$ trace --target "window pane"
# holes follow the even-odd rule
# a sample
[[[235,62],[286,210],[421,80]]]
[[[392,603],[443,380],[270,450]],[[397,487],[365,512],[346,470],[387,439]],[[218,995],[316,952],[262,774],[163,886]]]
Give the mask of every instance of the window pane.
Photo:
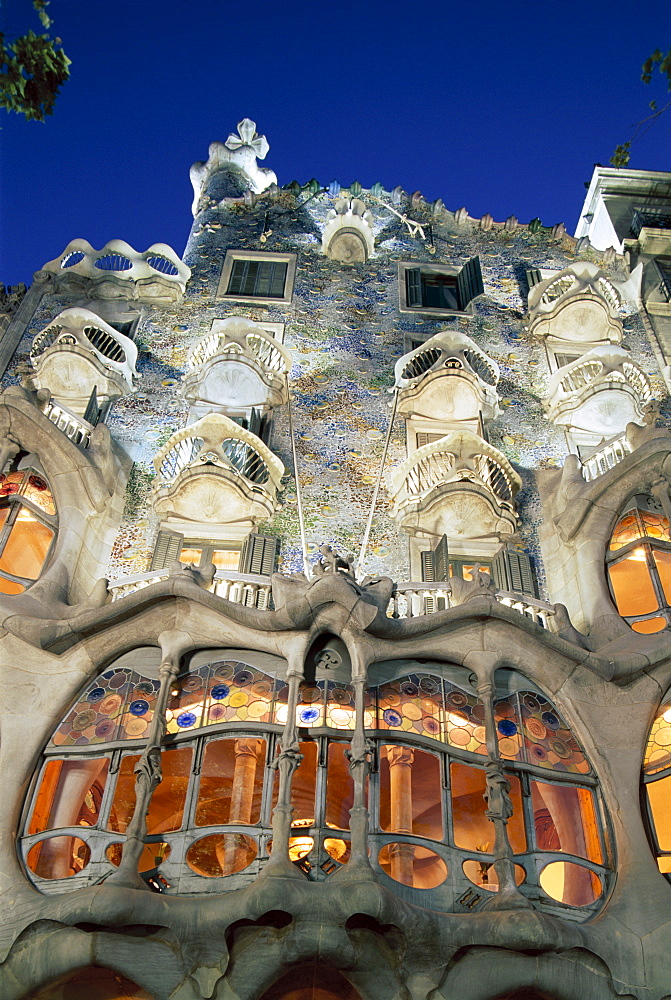
[[[599,876],[582,865],[571,862],[555,861],[547,865],[540,874],[540,883],[543,890],[552,898],[572,906],[585,906],[595,901],[602,894],[603,888]]]
[[[318,751],[317,743],[304,741],[299,744],[303,759],[293,775],[291,797],[291,803],[293,807],[292,826],[308,827],[315,824],[315,800],[317,769]],[[276,806],[279,786],[279,774],[276,770],[273,791],[272,808]]]
[[[667,604],[671,604],[671,552],[658,550],[654,550],[653,553],[656,567],[661,581]]]
[[[99,759],[51,760],[46,762],[28,830],[29,835],[53,829],[78,825],[95,826],[98,820],[100,804],[108,774],[109,758]]]
[[[201,826],[234,823],[255,824],[259,822],[263,784],[266,741],[256,738],[219,739],[208,743],[203,756],[199,793],[196,811],[196,825]]]
[[[459,309],[457,286],[457,277],[453,275],[448,275],[432,272],[422,272],[423,305],[429,307]]]
[[[21,593],[26,589],[24,585],[0,577],[0,593],[11,595]]]
[[[654,782],[648,783],[646,787],[658,843],[661,850],[671,850],[671,774]]]
[[[88,864],[91,852],[87,844],[79,838],[67,836],[57,836],[34,844],[29,851],[26,859],[29,869],[42,878],[49,879],[65,878],[79,873]]]
[[[180,552],[179,557],[179,561],[184,564],[193,564],[197,566],[200,564],[202,549],[193,547],[183,547]]]
[[[181,827],[186,794],[191,768],[193,750],[190,746],[184,748],[165,750],[161,755],[163,778],[153,794],[147,819],[147,834],[152,835],[176,830]],[[132,816],[135,805],[135,778],[133,770],[141,755],[124,755],[120,766],[109,821],[109,828],[117,832],[125,832]]]
[[[326,799],[326,826],[345,830],[349,829],[350,818],[349,814],[353,805],[354,793],[354,785],[352,775],[346,755],[348,744],[340,743],[330,743],[328,750],[327,788]],[[368,780],[366,780],[365,797],[366,807],[368,796]]]
[[[211,562],[219,569],[224,569],[232,571],[238,571],[240,559],[240,550],[225,550],[214,550],[209,557]]]
[[[654,591],[646,560],[646,551],[642,547],[634,550],[625,558],[609,566],[609,574],[617,608],[621,615],[628,616],[647,614],[657,609],[658,601]]]
[[[380,826],[383,831],[397,833],[410,833],[441,841],[443,836],[440,764],[438,757],[424,751],[401,745],[386,745],[381,747],[379,784],[380,788]]]
[[[32,580],[37,579],[45,561],[54,533],[50,528],[40,522],[26,509],[22,507],[12,528],[0,560],[0,570]]]
[[[589,789],[557,785],[531,780],[532,801],[537,845],[539,849],[567,852],[598,863],[603,861],[593,796]]]
[[[628,511],[616,524],[611,538],[610,547],[611,550],[616,550],[620,548],[639,537],[644,533],[635,511]]]
[[[484,798],[486,787],[485,771],[481,768],[476,768],[453,761],[450,768],[454,842],[457,847],[489,853],[493,851],[494,839],[494,825],[485,815],[486,804]],[[507,825],[508,836],[514,853],[523,853],[527,847],[524,824],[520,781],[516,776],[506,773],[506,777],[510,784],[510,796],[513,808],[513,814]]]
[[[378,857],[378,862],[385,873],[395,881],[421,889],[430,889],[442,884],[447,877],[448,871],[445,861],[434,852],[425,847],[409,843],[390,843],[381,848]]]

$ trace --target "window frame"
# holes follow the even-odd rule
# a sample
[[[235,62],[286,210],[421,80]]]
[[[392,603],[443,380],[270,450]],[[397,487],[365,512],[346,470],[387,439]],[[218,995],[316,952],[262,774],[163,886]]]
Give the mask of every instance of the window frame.
[[[479,255],[475,255],[460,266],[456,265],[418,262],[398,262],[399,311],[405,314],[429,314],[437,316],[468,316],[474,313],[473,302],[481,295],[485,294]],[[408,301],[408,293],[407,276],[409,271],[418,270],[422,274],[440,274],[456,278],[457,296],[460,297],[460,278],[470,266],[476,267],[473,261],[477,261],[477,267],[481,290],[474,293],[464,302],[459,301],[460,308],[450,308],[425,305],[410,305]]]
[[[24,506],[34,518],[34,519],[52,531],[52,537],[47,550],[38,576],[34,579],[21,577],[6,570],[0,570],[0,577],[10,582],[21,584],[24,588],[24,592],[37,582],[49,565],[56,545],[58,534],[58,515],[52,488],[47,478],[41,470],[31,465],[22,469],[10,470],[22,473],[23,477],[17,492],[0,497],[0,510],[9,509],[7,518],[0,528],[0,560],[3,555],[12,533],[13,528]],[[54,502],[56,513],[52,515],[48,514],[35,504],[20,490],[29,475],[37,475],[47,483],[47,488]]]
[[[295,277],[297,255],[293,253],[284,253],[262,252],[239,250],[227,250],[215,298],[235,302],[241,302],[257,305],[289,305],[291,302]],[[287,267],[284,283],[284,290],[282,297],[272,297],[248,295],[229,294],[228,289],[235,261],[248,261],[285,263]]]
[[[650,634],[655,635],[671,630],[671,595],[667,596],[654,557],[655,550],[671,554],[671,543],[643,533],[615,550],[611,550],[610,545],[615,528],[629,512],[635,513],[640,526],[640,511],[646,511],[657,516],[665,517],[663,510],[650,509],[649,498],[637,494],[625,505],[622,512],[618,514],[610,534],[605,560],[606,580],[610,597],[619,616],[633,629],[633,624],[657,618],[664,618],[667,623],[664,628],[652,633],[637,632],[637,634]],[[645,563],[654,594],[658,602],[658,607],[653,611],[639,615],[625,615],[620,612],[611,579],[610,567],[626,559],[635,549],[642,549],[645,554]],[[671,524],[668,529],[671,535]]]

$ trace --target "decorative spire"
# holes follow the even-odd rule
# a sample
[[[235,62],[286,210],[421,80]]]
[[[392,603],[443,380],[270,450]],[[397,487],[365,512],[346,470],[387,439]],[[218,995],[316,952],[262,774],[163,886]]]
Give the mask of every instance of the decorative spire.
[[[256,131],[256,123],[246,118],[239,122],[237,126],[238,134],[231,133],[225,143],[215,142],[210,145],[206,162],[200,161],[193,164],[189,173],[194,190],[194,200],[192,208],[195,217],[201,209],[200,202],[211,176],[225,166],[243,177],[247,189],[259,194],[277,182],[276,174],[272,170],[257,166],[257,159],[264,159],[269,150],[269,145],[265,136],[259,135]]]

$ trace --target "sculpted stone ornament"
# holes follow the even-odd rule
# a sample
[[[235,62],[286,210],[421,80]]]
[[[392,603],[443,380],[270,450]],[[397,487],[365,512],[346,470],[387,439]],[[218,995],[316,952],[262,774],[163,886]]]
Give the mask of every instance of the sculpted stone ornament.
[[[483,597],[496,600],[496,589],[489,573],[481,571],[480,564],[476,562],[472,571],[472,580],[468,581],[456,576],[451,578],[449,582],[450,603],[454,606],[463,604],[470,600]]]
[[[485,814],[492,822],[495,830],[494,855],[495,860],[493,866],[498,879],[499,887],[496,896],[485,904],[485,908],[490,910],[533,909],[533,904],[518,890],[515,879],[515,868],[512,851],[506,829],[508,821],[514,813],[510,793],[511,785],[504,772],[502,763],[498,760],[489,760],[485,767],[486,787],[484,798],[487,806]]]
[[[257,166],[257,159],[264,159],[270,148],[265,136],[256,133],[256,123],[246,118],[237,123],[238,135],[230,134],[225,143],[215,142],[209,146],[208,160],[194,163],[189,172],[194,191],[194,198],[192,210],[195,217],[200,210],[201,196],[205,193],[210,177],[219,170],[227,167],[243,178],[246,187],[253,192],[259,194],[278,182],[273,170]]]
[[[345,263],[365,263],[374,250],[373,228],[373,216],[359,198],[339,199],[327,215],[327,223],[322,235],[322,250],[329,258]]]
[[[354,555],[340,556],[328,545],[321,545],[320,552],[322,557],[314,568],[314,578],[309,581],[303,572],[286,576],[277,573],[272,576],[271,583],[275,608],[297,624],[313,614],[318,607],[333,603],[338,604],[349,610],[351,616],[358,625],[364,629],[376,619],[386,619],[386,612],[394,587],[393,581],[388,577],[376,578],[366,577],[361,584],[357,583],[352,570]]]
[[[200,567],[194,564],[185,564],[177,560],[169,564],[169,578],[173,578],[177,577],[191,580],[200,587],[206,590],[211,587],[216,573],[216,567],[214,563],[207,563]]]

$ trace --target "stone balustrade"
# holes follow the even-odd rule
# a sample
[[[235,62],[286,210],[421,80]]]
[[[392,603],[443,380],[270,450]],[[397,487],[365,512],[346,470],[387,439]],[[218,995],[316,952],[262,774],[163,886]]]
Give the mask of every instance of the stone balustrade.
[[[209,590],[217,595],[235,603],[250,607],[255,607],[261,610],[268,608],[270,603],[271,586],[269,577],[251,574],[244,574],[232,571],[218,571]],[[170,570],[167,568],[120,578],[109,583],[109,590],[113,602],[132,593],[145,588],[168,578]]]
[[[72,441],[83,448],[88,447],[90,435],[93,430],[93,425],[75,414],[62,404],[50,399],[46,406],[44,412],[48,419]]]
[[[605,443],[584,458],[581,465],[581,471],[585,481],[590,482],[617,465],[633,451],[625,433]]]

